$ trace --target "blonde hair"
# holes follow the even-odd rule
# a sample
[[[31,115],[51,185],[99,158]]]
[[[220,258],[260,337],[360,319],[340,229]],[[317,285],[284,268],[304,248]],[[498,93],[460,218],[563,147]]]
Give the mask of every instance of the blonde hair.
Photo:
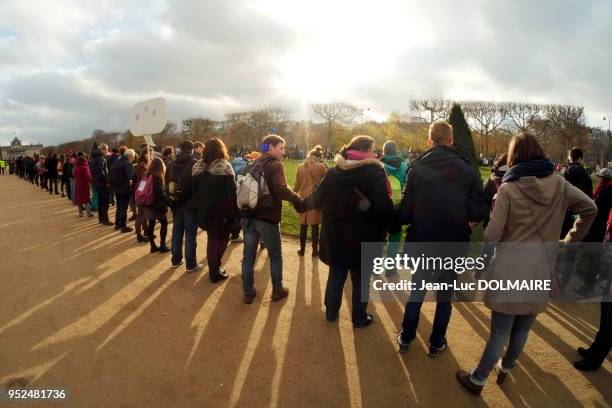
[[[443,120],[439,120],[434,122],[430,125],[429,132],[429,137],[434,144],[448,144],[453,136],[453,127],[447,121]]]

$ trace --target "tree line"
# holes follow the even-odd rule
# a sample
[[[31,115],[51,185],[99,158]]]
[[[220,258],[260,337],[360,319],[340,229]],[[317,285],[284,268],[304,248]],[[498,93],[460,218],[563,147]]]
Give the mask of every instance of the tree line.
[[[169,122],[161,133],[154,136],[155,143],[160,146],[177,145],[186,138],[203,141],[213,137],[222,137],[232,152],[258,149],[261,136],[271,132],[281,134],[287,141],[288,149],[305,151],[318,143],[332,153],[358,133],[373,136],[379,147],[385,140],[392,139],[399,143],[404,152],[421,152],[427,149],[426,138],[429,123],[439,119],[449,119],[453,106],[458,106],[470,133],[475,157],[493,158],[506,150],[510,136],[521,129],[533,132],[553,159],[563,161],[568,148],[579,146],[586,150],[590,148],[583,107],[564,105],[546,105],[516,102],[466,101],[454,101],[442,99],[419,99],[409,101],[409,109],[407,113],[391,112],[386,121],[377,121],[367,115],[367,108],[344,102],[311,104],[312,118],[308,120],[295,120],[291,111],[273,106],[260,109],[225,114],[225,120],[215,120],[204,117],[196,117],[183,120],[180,132],[176,123]],[[129,130],[122,132],[108,132],[97,128],[87,139],[49,147],[45,150],[90,150],[93,141],[115,145],[121,143],[136,149],[142,142],[142,138],[133,136]],[[598,147],[607,151],[611,148],[609,139],[607,145]]]

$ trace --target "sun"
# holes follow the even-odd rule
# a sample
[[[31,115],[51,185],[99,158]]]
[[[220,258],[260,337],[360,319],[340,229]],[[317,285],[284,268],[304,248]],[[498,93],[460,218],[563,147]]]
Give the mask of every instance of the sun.
[[[280,75],[276,79],[275,84],[280,95],[300,98],[306,101],[323,101],[341,99],[347,95],[355,95],[355,89],[369,82],[378,80],[395,71],[398,58],[411,49],[421,46],[428,41],[428,32],[419,22],[418,14],[411,7],[410,2],[394,0],[364,1],[330,0],[292,1],[268,0],[251,5],[258,11],[296,31],[297,41],[279,57],[274,63]]]

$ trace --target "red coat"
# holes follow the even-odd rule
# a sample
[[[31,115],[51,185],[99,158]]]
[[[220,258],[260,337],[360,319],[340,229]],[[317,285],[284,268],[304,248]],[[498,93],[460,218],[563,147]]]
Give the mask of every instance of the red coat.
[[[78,160],[75,166],[74,170],[75,192],[75,196],[76,204],[79,205],[89,203],[91,200],[91,190],[92,178],[87,161],[83,160]]]

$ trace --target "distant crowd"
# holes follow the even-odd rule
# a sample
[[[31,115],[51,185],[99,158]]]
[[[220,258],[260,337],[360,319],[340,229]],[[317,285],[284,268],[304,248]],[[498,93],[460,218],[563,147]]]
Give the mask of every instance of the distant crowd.
[[[275,133],[262,138],[260,151],[236,155],[231,161],[224,142],[217,137],[203,142],[182,141],[179,152],[168,146],[158,153],[144,143],[138,151],[125,147],[94,146],[90,154],[80,152],[10,159],[8,170],[46,192],[68,198],[78,208],[79,217],[92,217],[97,210],[98,223],[124,233],[135,233],[136,242],[148,243],[151,253],[171,252],[170,266],[194,273],[203,269],[196,256],[198,227],[206,231],[208,272],[211,283],[223,282],[231,275],[223,267],[223,255],[230,241],[243,242],[242,277],[244,303],[251,304],[257,296],[254,280],[256,255],[261,242],[268,253],[272,287],[271,299],[276,302],[290,295],[283,283],[283,259],[280,228],[283,201],[289,201],[300,215],[300,256],[305,256],[309,231],[313,255],[330,267],[324,299],[326,321],[333,323],[338,319],[346,277],[352,278],[352,322],[355,329],[365,328],[375,321],[362,294],[371,281],[362,272],[361,242],[384,242],[387,257],[403,252],[412,242],[469,243],[473,231],[480,222],[484,225],[484,240],[492,245],[505,242],[553,243],[595,242],[602,250],[592,255],[580,294],[602,296],[600,329],[590,347],[577,349],[580,359],[574,364],[578,370],[595,370],[601,366],[612,346],[612,304],[609,300],[611,271],[601,266],[612,236],[612,169],[603,168],[596,172],[596,186],[581,162],[584,154],[579,148],[570,149],[567,165],[560,169],[547,157],[534,135],[524,131],[512,137],[507,153],[496,159],[489,178],[483,183],[477,171],[453,148],[453,127],[445,121],[436,121],[429,127],[429,150],[409,161],[400,155],[398,145],[389,139],[382,147],[382,155],[378,155],[373,137],[356,136],[334,156],[335,165],[328,168],[325,162],[326,153],[319,145],[310,150],[298,167],[294,186],[287,185],[283,164],[285,140]],[[490,335],[478,365],[470,371],[458,370],[457,381],[469,392],[478,396],[491,372],[496,372],[498,384],[502,385],[521,354],[537,315],[546,310],[546,303],[505,303],[489,292],[485,305],[491,310]],[[427,355],[435,359],[452,345],[445,337],[452,312],[453,292],[451,288],[436,292],[436,306]],[[406,306],[397,344],[400,352],[408,352],[415,338],[426,290],[412,290]],[[517,268],[535,279],[542,276],[565,283],[572,270],[542,270],[541,265],[515,262],[510,269],[507,263],[493,264],[487,272],[488,279],[510,279]],[[458,277],[453,271],[436,271],[434,281],[451,283]],[[572,250],[566,251],[566,268],[575,268]],[[172,215],[172,231],[170,247],[167,242],[168,214]],[[517,257],[499,248],[495,257]],[[109,219],[109,206],[115,206],[114,221]],[[416,272],[413,280],[432,279]],[[397,271],[390,269],[385,272],[389,280]]]

